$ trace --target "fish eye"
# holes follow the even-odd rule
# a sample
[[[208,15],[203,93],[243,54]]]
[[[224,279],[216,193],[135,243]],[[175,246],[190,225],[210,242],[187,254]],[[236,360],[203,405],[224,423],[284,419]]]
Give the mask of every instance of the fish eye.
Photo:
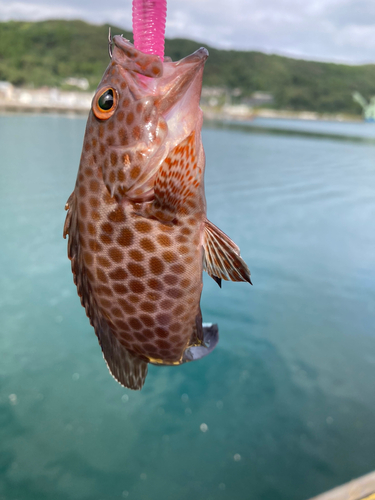
[[[113,91],[112,89],[109,89],[103,93],[99,98],[98,101],[98,105],[100,109],[104,111],[108,111],[112,108],[114,104]]]
[[[110,87],[105,89],[101,89],[97,94],[94,99],[92,108],[95,115],[98,119],[105,120],[112,116],[117,106],[117,94],[116,90]]]

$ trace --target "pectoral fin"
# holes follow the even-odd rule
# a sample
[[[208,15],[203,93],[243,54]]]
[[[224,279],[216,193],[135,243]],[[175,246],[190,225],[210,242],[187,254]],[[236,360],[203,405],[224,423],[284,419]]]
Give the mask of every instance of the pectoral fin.
[[[250,276],[250,272],[247,265],[240,256],[240,250],[236,244],[222,231],[208,220],[206,218],[204,232],[204,269],[221,287],[221,279],[229,281],[245,281],[251,284]]]
[[[188,137],[172,150],[168,157],[164,160],[157,173],[154,186],[154,201],[149,207],[149,214],[164,222],[172,221],[176,216],[178,212],[184,205],[189,197],[193,196],[201,182],[202,171],[197,162],[197,157],[195,149],[195,132],[193,131]]]

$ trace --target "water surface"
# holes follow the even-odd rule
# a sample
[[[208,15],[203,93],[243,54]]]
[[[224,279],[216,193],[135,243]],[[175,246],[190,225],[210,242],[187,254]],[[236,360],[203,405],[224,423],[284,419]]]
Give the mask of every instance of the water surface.
[[[74,186],[86,120],[47,116],[0,116],[1,171],[0,194],[1,273],[0,278],[0,500],[110,500],[115,499],[244,500],[301,500],[375,469],[375,330],[375,230],[375,146],[366,143],[228,130],[203,130],[207,158],[206,187],[210,219],[235,240],[252,272],[253,288],[247,284],[223,283],[222,290],[207,276],[202,299],[203,320],[219,322],[220,342],[215,352],[203,360],[176,368],[151,366],[143,391],[134,393],[121,387],[109,376],[94,333],[77,296],[62,234],[64,205]]]

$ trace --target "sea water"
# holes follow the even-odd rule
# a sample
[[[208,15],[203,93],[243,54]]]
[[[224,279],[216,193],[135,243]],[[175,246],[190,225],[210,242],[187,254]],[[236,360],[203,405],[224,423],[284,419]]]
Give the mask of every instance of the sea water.
[[[180,367],[151,367],[142,392],[125,390],[110,377],[94,333],[77,296],[62,234],[65,203],[74,186],[86,120],[80,118],[17,115],[0,117],[0,500],[112,500],[126,498],[140,500],[302,500],[375,469],[375,145],[365,141],[332,139],[329,125],[315,123],[312,130],[328,137],[298,136],[298,126],[293,122],[294,135],[219,129],[203,129],[203,139],[207,157],[206,186],[209,218],[238,244],[251,272],[254,285],[223,282],[222,290],[207,276],[204,280],[202,307],[204,321],[219,323],[220,343],[209,357]],[[366,124],[362,125],[364,139],[370,135]]]

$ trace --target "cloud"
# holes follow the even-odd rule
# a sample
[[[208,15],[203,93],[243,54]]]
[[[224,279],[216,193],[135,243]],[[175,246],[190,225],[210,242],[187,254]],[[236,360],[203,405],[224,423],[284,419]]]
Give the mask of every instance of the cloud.
[[[40,4],[31,2],[0,2],[0,20],[4,21],[11,20],[29,20],[34,21],[53,18],[63,18],[68,19],[85,17],[85,11],[86,10],[67,5]]]
[[[310,59],[340,61],[356,63],[365,62],[375,62],[375,0],[230,0],[168,0],[167,37],[186,37],[218,48],[233,48],[243,50],[257,50],[288,55]],[[100,0],[27,0],[14,2],[0,0],[0,20],[18,19],[37,20],[54,18],[81,19],[97,24],[110,23],[127,29],[131,29],[131,0],[113,0],[109,3],[104,3]]]
[[[332,22],[336,27],[354,26],[352,25],[361,26],[375,26],[375,2],[372,0],[348,0],[329,7],[326,13],[326,18]]]

